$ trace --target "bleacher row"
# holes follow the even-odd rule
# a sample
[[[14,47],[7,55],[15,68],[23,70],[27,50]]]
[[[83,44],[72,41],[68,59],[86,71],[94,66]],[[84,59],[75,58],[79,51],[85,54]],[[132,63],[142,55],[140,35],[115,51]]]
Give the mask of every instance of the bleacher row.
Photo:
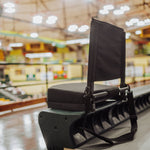
[[[10,101],[14,101],[13,100],[4,95],[0,93],[0,105],[6,104],[10,102]]]
[[[29,95],[27,94],[23,91],[20,89],[19,91],[17,88],[13,87],[7,87],[9,88],[0,89],[0,105],[7,104],[11,102],[12,101],[18,101],[19,99],[19,101],[29,98],[27,97],[32,97],[32,95]]]

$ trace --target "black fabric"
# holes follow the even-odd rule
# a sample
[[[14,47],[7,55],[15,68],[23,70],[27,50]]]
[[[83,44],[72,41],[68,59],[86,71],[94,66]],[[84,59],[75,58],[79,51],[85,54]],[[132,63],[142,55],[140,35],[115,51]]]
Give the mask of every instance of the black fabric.
[[[89,58],[88,71],[88,82],[101,81],[114,79],[119,78],[123,75],[124,75],[125,65],[125,35],[124,30],[120,28],[110,24],[93,19],[91,23],[90,40]]]
[[[65,103],[61,101],[59,102],[48,101],[48,107],[54,109],[62,110],[73,111],[83,111],[87,108],[85,108],[85,104],[83,103],[76,103],[76,104],[69,102],[71,103]]]
[[[131,126],[131,129],[129,133],[127,133],[115,138],[110,138],[104,137],[95,133],[95,132],[87,128],[83,127],[82,129],[83,129],[89,133],[102,140],[108,143],[106,144],[95,144],[91,146],[88,146],[88,148],[96,149],[97,147],[102,149],[103,146],[104,150],[106,148],[108,148],[114,145],[116,145],[131,141],[134,139],[134,136],[136,132],[138,127],[137,124],[137,118],[135,108],[134,106],[133,93],[130,91],[127,96],[128,100],[127,103],[129,114]]]
[[[62,109],[75,110],[85,110],[85,99],[83,98],[85,89],[86,87],[86,83],[73,83],[71,84],[64,84],[53,86],[52,87],[48,89],[48,98],[47,100],[49,109],[50,108]],[[113,95],[111,96],[118,94],[119,90],[118,87],[112,86],[103,85],[95,84],[94,89],[94,93],[98,93],[100,92],[107,91],[109,95]]]

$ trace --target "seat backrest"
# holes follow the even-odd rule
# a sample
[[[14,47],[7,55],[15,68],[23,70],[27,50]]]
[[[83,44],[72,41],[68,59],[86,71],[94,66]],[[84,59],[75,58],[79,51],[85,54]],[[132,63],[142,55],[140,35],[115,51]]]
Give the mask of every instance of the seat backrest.
[[[88,86],[90,86],[95,83],[93,82],[96,81],[103,81],[121,78],[121,86],[125,85],[125,33],[123,29],[107,23],[93,19],[92,20],[91,24],[90,39],[89,57],[88,70]]]

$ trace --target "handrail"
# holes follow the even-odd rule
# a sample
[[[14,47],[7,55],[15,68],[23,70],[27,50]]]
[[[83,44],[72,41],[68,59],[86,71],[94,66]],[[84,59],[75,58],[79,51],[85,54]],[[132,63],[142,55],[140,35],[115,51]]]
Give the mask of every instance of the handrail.
[[[0,112],[11,110],[12,111],[17,108],[21,108],[27,106],[36,104],[44,102],[46,102],[46,97],[44,97],[42,98],[29,100],[23,101],[15,102],[8,104],[0,105]]]

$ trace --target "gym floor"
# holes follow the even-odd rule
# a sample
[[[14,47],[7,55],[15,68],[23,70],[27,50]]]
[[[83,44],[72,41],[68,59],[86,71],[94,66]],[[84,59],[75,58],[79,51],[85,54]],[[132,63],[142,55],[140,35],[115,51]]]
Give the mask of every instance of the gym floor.
[[[82,150],[99,150],[103,149],[110,150],[145,150],[150,150],[150,109],[147,109],[147,110],[138,115],[138,130],[133,141],[117,145],[111,147],[103,143],[105,142],[101,141],[100,140],[95,138],[94,140],[89,142],[89,144],[85,144],[87,145],[81,147]],[[127,121],[122,124],[118,126],[104,134],[105,137],[109,137],[114,138],[129,132],[130,130],[130,123],[131,122]],[[95,144],[96,142],[97,146],[92,147],[93,142]],[[91,145],[91,147],[87,148],[87,147]]]
[[[28,110],[22,111],[14,112],[11,114],[3,116],[0,117],[0,150],[47,150],[38,124],[38,113],[42,110],[46,108],[47,107],[42,107],[40,108],[36,108]],[[138,115],[138,131],[137,133],[134,141],[118,145],[111,147],[103,147],[103,148],[98,146],[92,147],[87,148],[88,145],[92,145],[94,143],[98,143],[99,145],[102,141],[95,139],[87,144],[81,147],[80,149],[85,150],[98,150],[102,149],[113,150],[125,150],[129,149],[136,150],[150,150],[150,109],[147,110]],[[118,126],[105,134],[105,136],[110,137],[108,136],[115,137],[116,137],[125,132],[129,131],[130,128],[129,121],[126,122]]]
[[[0,118],[0,150],[46,150],[46,146],[43,139],[40,129],[38,125],[38,113],[45,108],[44,107],[42,108],[36,108],[24,111],[16,112],[6,116],[6,115]]]

